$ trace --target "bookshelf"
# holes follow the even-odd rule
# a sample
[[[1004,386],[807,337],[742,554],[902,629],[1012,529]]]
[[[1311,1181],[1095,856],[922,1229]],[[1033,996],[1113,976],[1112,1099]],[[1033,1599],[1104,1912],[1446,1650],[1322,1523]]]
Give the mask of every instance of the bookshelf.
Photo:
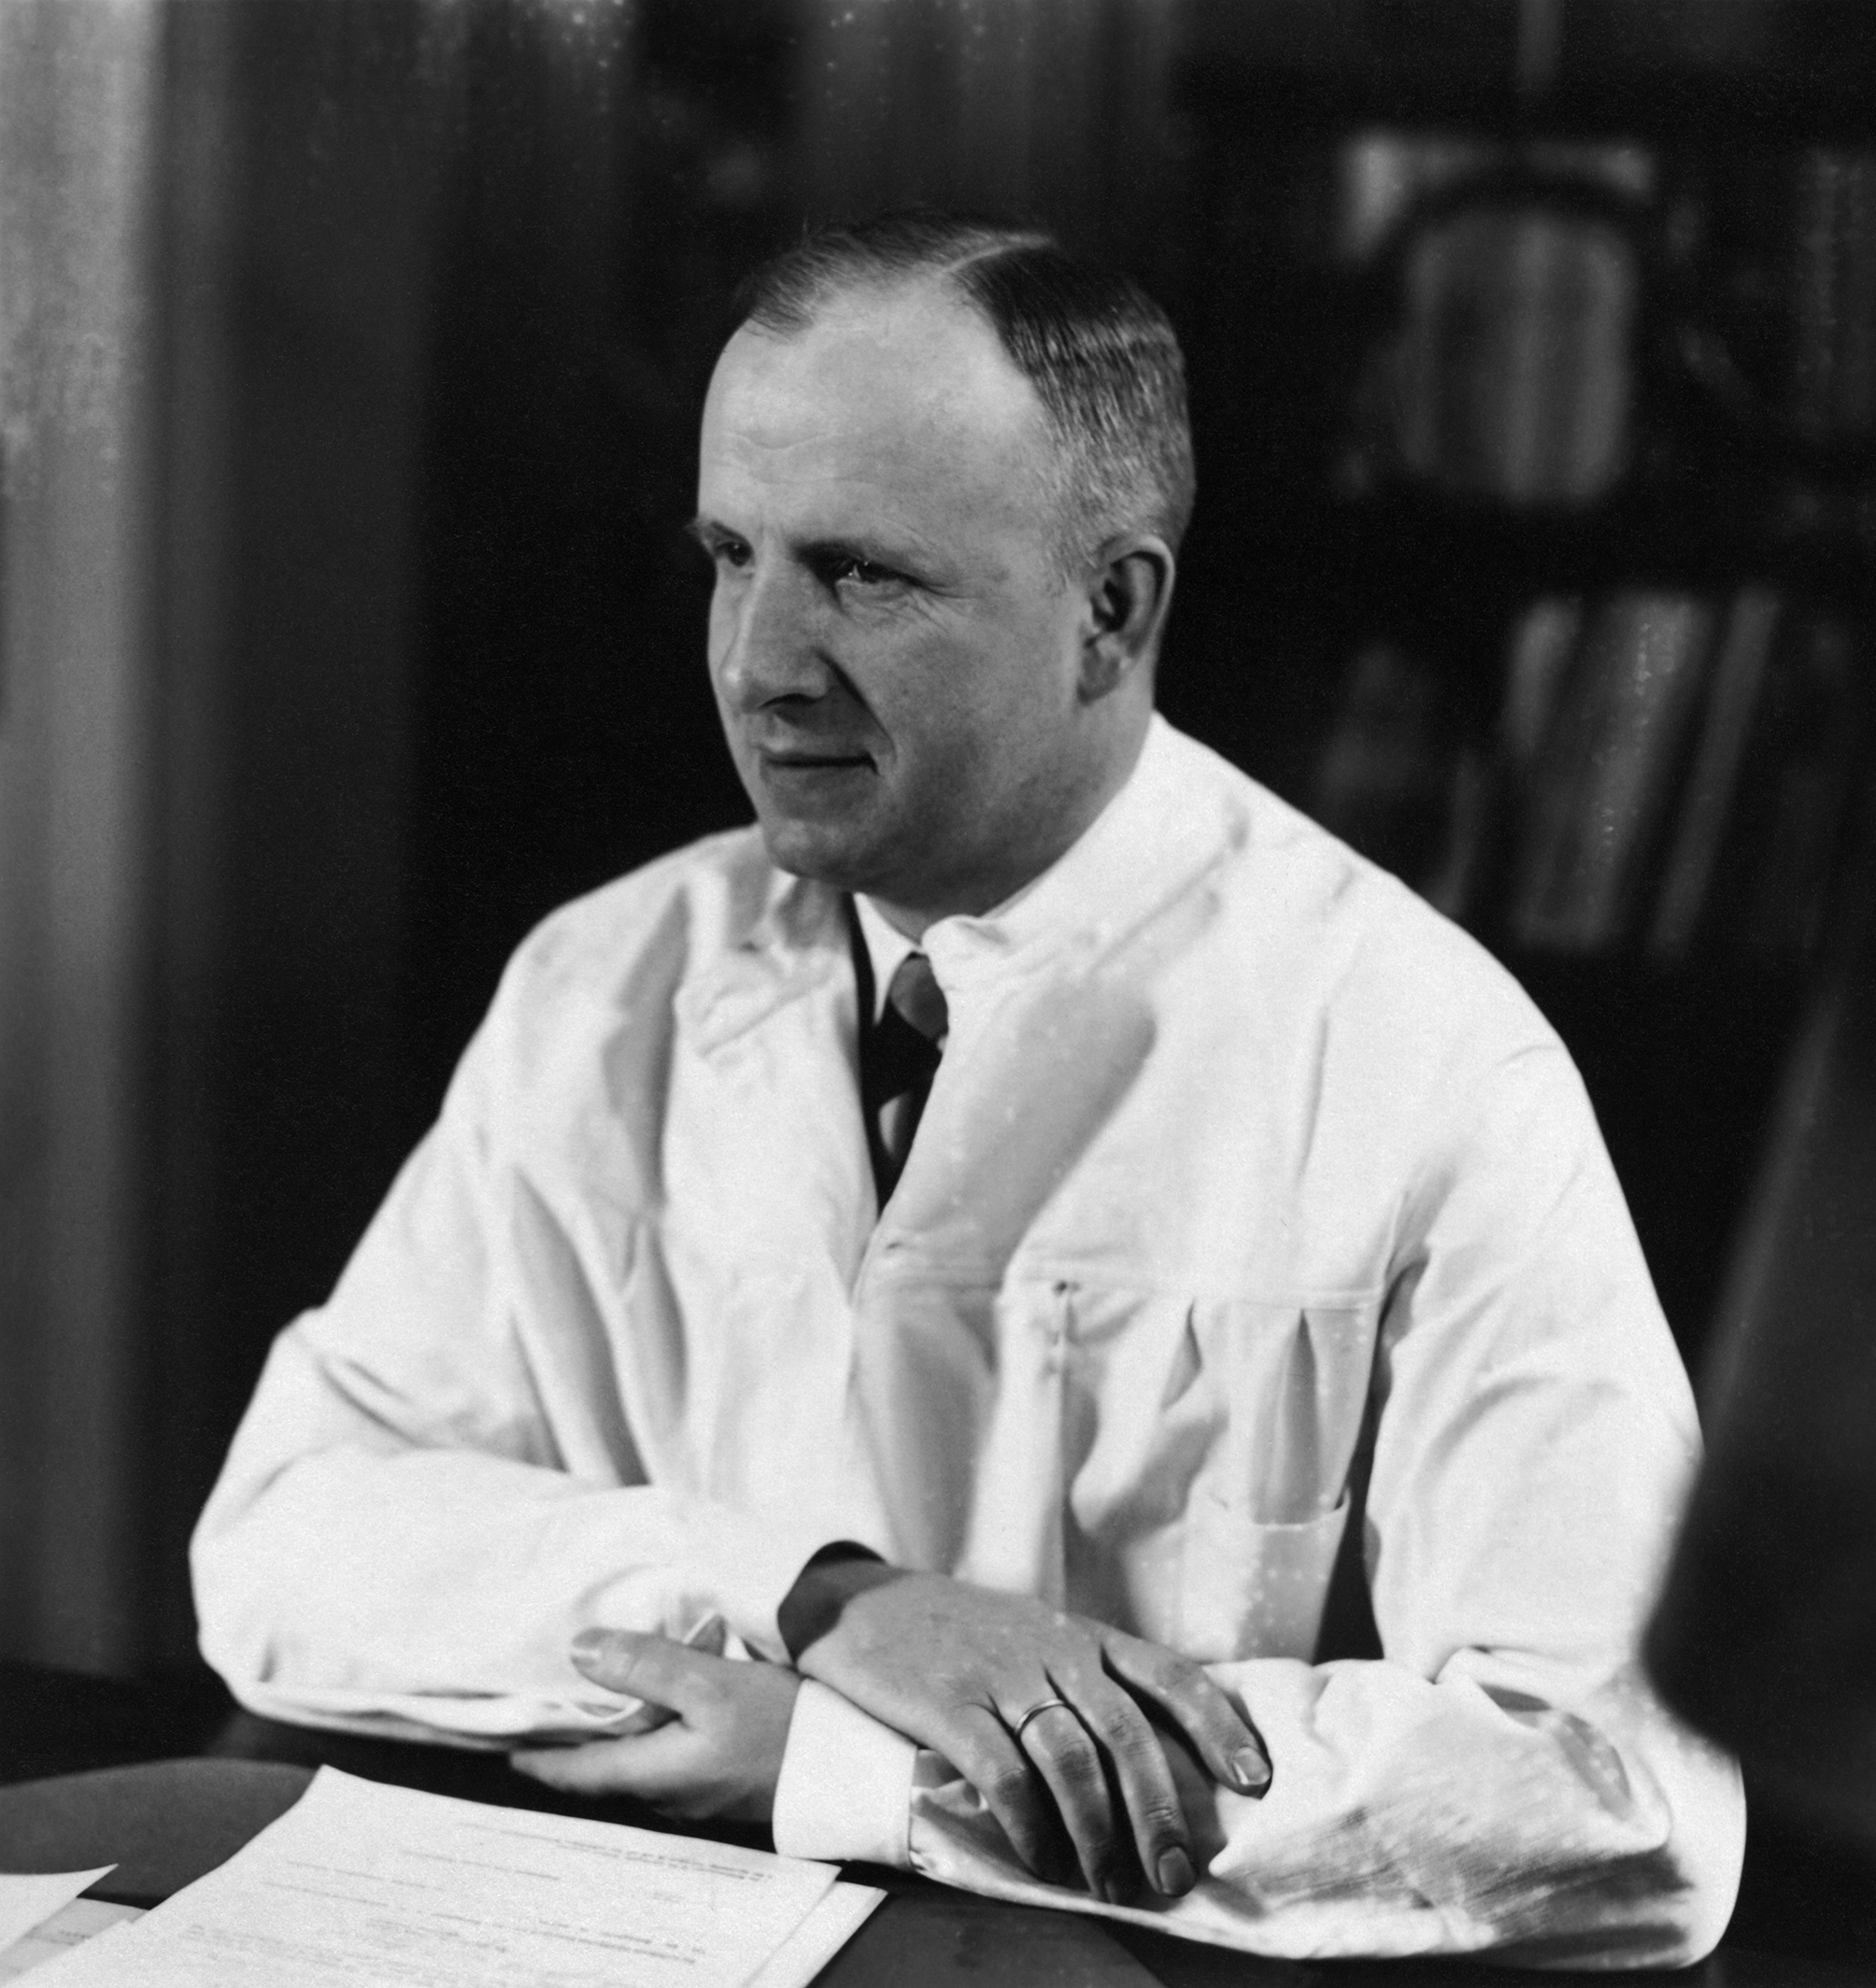
[[[1193,5],[1173,103],[1193,226],[1155,247],[1147,272],[1187,331],[1204,492],[1192,561],[1237,562],[1242,589],[1202,596],[1174,631],[1168,709],[1408,881],[1498,952],[1557,1025],[1584,1071],[1678,1337],[1696,1366],[1769,1131],[1779,1079],[1843,886],[1847,853],[1870,773],[1876,588],[1876,20],[1828,0],[1721,0],[1627,8],[1583,0],[1234,6]]]

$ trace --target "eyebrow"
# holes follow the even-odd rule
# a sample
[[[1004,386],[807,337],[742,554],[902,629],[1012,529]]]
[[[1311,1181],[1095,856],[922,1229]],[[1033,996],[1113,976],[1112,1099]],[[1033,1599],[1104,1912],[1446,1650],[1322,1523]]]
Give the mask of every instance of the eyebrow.
[[[898,570],[916,560],[916,555],[908,548],[897,548],[862,537],[830,536],[805,541],[792,547],[797,556],[810,563],[831,560],[852,559]]]
[[[794,543],[789,547],[793,556],[808,564],[832,560],[850,558],[896,570],[922,561],[917,547],[889,546],[863,536],[825,536]],[[715,543],[727,538],[738,538],[742,535],[709,516],[700,514],[684,527],[687,535],[707,552]]]

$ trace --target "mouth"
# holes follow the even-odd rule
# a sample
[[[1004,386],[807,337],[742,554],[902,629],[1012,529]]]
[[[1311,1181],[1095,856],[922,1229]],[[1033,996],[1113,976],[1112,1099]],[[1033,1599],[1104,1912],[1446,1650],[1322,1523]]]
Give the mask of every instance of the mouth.
[[[873,755],[868,752],[757,746],[753,751],[755,790],[766,819],[793,821],[798,824],[845,822],[868,805],[877,767]]]
[[[783,774],[873,768],[873,755],[864,752],[851,753],[814,752],[794,749],[777,750],[757,748],[757,757],[765,771]]]

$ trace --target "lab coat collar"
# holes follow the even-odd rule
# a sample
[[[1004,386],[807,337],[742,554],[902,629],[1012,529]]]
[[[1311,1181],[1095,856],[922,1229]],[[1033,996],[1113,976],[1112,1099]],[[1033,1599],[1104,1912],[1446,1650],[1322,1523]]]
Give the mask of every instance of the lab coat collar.
[[[766,889],[744,932],[676,991],[675,1007],[680,1029],[704,1055],[712,1056],[796,1000],[824,987],[836,973],[850,973],[850,953],[840,893],[831,887],[768,868]]]
[[[1199,749],[1155,714],[1136,765],[1125,784],[1084,833],[1053,865],[990,913],[934,920],[920,942],[948,999],[1011,972],[1030,972],[1076,949],[1092,958],[1110,948],[1221,854],[1227,836],[1201,795],[1213,790],[1187,762]],[[678,991],[679,1023],[703,1053],[712,1055],[791,1002],[850,970],[849,942],[837,889],[770,869],[765,890],[743,936]]]

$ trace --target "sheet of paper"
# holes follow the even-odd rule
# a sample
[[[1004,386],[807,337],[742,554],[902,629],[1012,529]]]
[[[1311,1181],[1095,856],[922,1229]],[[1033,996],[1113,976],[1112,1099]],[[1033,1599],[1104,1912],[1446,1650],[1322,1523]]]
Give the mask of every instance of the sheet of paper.
[[[0,1952],[0,1983],[13,1981],[29,1970],[51,1961],[69,1949],[113,1927],[142,1917],[144,1909],[78,1896],[35,1929]]]
[[[107,1874],[115,1866],[109,1865],[90,1870],[50,1875],[0,1873],[0,1952],[55,1914],[90,1885]]]
[[[752,1976],[746,1988],[805,1988],[887,1896],[883,1890],[842,1882],[834,1884],[766,1964]]]
[[[224,1865],[130,1925],[66,1953],[34,1975],[35,1988],[326,1988],[363,1981],[464,1988],[743,1988],[831,1890],[832,1868],[676,1836],[483,1805],[357,1780],[325,1768],[297,1804]]]

